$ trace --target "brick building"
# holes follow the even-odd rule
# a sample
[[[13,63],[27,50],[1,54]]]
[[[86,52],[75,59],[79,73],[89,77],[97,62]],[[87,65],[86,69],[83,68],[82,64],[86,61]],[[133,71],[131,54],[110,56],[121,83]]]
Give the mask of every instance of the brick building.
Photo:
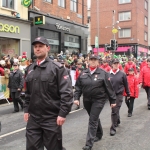
[[[73,50],[74,51],[78,51],[78,50],[83,53],[87,53],[87,40],[88,36],[87,17],[87,0],[32,0],[32,5],[29,10],[29,20],[34,21],[35,17],[42,16],[46,17],[45,18],[45,24],[41,25],[35,25],[31,26],[31,32],[32,36],[31,41],[33,41],[35,37],[39,36],[43,36],[47,38],[50,44],[51,48],[51,53],[58,53],[61,51],[65,52],[68,49],[71,54]]]
[[[99,47],[98,52],[104,52],[105,48],[104,47],[105,44],[110,44],[110,39],[114,39],[114,37],[112,31],[113,27],[120,30],[115,34],[115,38],[118,42],[118,49],[116,50],[116,54],[128,54],[129,52],[133,52],[135,57],[144,56],[148,55],[148,0],[99,0],[99,7],[97,7],[98,3],[97,0],[92,0],[91,3],[91,44],[95,53],[97,53],[97,49],[94,49],[95,45],[95,36],[98,36],[98,32],[99,34]],[[99,13],[99,26],[96,18],[98,13]],[[115,19],[114,24],[113,26],[113,19]]]

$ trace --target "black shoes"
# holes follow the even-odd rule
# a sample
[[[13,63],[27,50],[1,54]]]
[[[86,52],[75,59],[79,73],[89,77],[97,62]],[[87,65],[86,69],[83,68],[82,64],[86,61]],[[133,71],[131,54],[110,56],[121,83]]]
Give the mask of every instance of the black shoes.
[[[86,150],[91,150],[93,149],[89,146],[85,146],[81,149]]]
[[[131,117],[133,115],[130,113],[128,113],[128,117]]]
[[[150,105],[148,105],[148,110],[150,110]]]
[[[117,133],[116,132],[115,130],[110,130],[110,135],[113,136]]]
[[[14,111],[11,113],[16,113],[20,111],[18,111]]]
[[[94,142],[97,142],[101,140],[101,138],[97,137],[95,137]]]

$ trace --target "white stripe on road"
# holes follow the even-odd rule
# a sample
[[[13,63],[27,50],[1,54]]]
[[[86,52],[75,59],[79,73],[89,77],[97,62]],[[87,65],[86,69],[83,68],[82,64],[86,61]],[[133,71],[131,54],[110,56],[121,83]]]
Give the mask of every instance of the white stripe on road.
[[[26,129],[26,127],[24,128],[22,128],[14,131],[0,136],[0,139],[7,136],[20,132]],[[73,111],[71,111],[70,114],[76,112],[77,112],[83,109],[83,108]]]
[[[22,128],[17,130],[16,130],[12,132],[2,135],[0,137],[1,138],[5,137],[12,134],[17,133],[26,129],[27,128]]]

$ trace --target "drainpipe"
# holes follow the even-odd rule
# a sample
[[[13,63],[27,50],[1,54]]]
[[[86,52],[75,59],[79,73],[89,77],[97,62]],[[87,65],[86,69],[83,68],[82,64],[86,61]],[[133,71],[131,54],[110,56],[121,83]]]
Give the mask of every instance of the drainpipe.
[[[84,26],[84,0],[82,0],[82,23]]]

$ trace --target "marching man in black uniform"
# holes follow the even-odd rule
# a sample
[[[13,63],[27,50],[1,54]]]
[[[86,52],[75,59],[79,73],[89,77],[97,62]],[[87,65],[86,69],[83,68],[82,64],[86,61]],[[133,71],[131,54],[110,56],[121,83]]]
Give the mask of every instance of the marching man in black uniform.
[[[24,110],[24,120],[27,121],[26,134],[27,142],[27,146],[26,150],[41,150],[42,147],[45,146],[47,150],[65,150],[62,145],[62,128],[61,128],[65,121],[66,115],[70,112],[73,101],[73,95],[71,81],[67,72],[65,68],[59,63],[55,62],[48,57],[48,52],[50,49],[48,41],[44,37],[39,37],[31,44],[33,45],[34,53],[38,59],[33,64],[28,67],[27,74],[25,79],[26,83],[25,101]]]
[[[8,87],[10,90],[10,92],[14,106],[14,110],[13,113],[19,112],[19,108],[18,103],[20,104],[22,110],[23,108],[23,103],[20,97],[21,91],[23,88],[23,82],[24,84],[23,76],[22,72],[19,69],[19,64],[17,63],[13,63],[13,72],[10,73],[9,78]]]
[[[116,96],[111,84],[109,76],[109,73],[108,73],[100,68],[98,68],[98,63],[99,65],[98,58],[96,55],[91,55],[90,58],[89,65],[90,65],[89,69],[84,70],[80,75],[77,80],[75,87],[75,91],[74,100],[75,98],[74,104],[75,102],[78,106],[79,104],[79,99],[82,93],[83,93],[83,101],[85,109],[86,109],[89,116],[89,120],[88,131],[86,140],[86,144],[83,148],[83,150],[91,150],[93,146],[94,142],[95,142],[99,141],[102,137],[103,136],[103,132],[100,121],[99,116],[102,110],[107,99],[107,94],[109,97],[111,107],[113,107],[117,104],[115,104]]]

